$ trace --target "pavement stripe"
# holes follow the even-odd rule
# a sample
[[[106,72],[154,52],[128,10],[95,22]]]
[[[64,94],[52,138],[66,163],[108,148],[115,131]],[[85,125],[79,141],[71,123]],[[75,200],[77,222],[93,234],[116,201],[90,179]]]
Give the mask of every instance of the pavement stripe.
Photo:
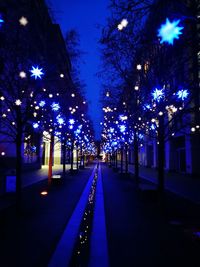
[[[95,206],[92,231],[91,237],[90,252],[89,267],[109,267],[108,247],[106,231],[105,215],[104,204],[104,198],[102,182],[101,168],[99,164],[99,166],[97,184],[96,194],[95,201]]]
[[[83,216],[88,199],[88,197],[92,183],[96,167],[97,166],[95,166],[90,177],[82,194],[79,201],[76,206],[71,217],[57,246],[48,265],[48,267],[64,267],[68,266],[72,255],[76,240],[77,236],[78,236],[80,224]]]

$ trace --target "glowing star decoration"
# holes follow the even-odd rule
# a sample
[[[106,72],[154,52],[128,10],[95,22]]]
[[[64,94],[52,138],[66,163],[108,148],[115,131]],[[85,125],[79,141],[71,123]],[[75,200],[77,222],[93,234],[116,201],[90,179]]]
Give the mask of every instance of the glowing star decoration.
[[[22,103],[20,99],[17,99],[15,102],[16,105],[19,106],[22,104]]]
[[[120,128],[120,132],[124,133],[126,129],[126,126],[124,125],[120,125],[119,128]]]
[[[170,22],[168,18],[167,17],[165,24],[162,24],[159,30],[158,31],[158,37],[162,38],[161,39],[160,43],[164,43],[165,42],[171,45],[173,45],[174,39],[179,39],[179,35],[183,34],[182,33],[181,31],[184,27],[177,26],[179,25],[180,20],[175,20],[171,22]]]
[[[61,108],[60,107],[59,103],[57,103],[53,102],[51,106],[53,111],[57,111]]]
[[[158,102],[160,102],[160,101],[164,96],[164,94],[163,89],[159,89],[155,88],[155,89],[152,93],[153,99]]]
[[[75,121],[74,119],[70,119],[69,122],[70,125],[72,125],[76,122]]]
[[[45,101],[40,101],[39,104],[40,107],[44,107],[46,103]]]
[[[33,123],[33,128],[36,129],[40,126],[39,125],[38,123]]]
[[[60,125],[64,124],[64,119],[62,117],[58,117],[57,120],[57,121]]]
[[[25,26],[28,24],[28,21],[26,17],[22,16],[19,20],[20,25]]]
[[[182,101],[188,97],[189,93],[187,89],[182,90],[184,89],[180,90],[176,93],[176,94],[179,100],[180,98]]]
[[[31,76],[32,77],[36,78],[35,79],[35,80],[39,78],[40,79],[43,77],[41,76],[45,74],[42,72],[43,70],[41,67],[40,70],[38,66],[34,67],[33,65],[32,68],[30,71],[32,73]]]
[[[4,23],[4,18],[3,20],[1,13],[0,16],[0,29],[3,23]]]

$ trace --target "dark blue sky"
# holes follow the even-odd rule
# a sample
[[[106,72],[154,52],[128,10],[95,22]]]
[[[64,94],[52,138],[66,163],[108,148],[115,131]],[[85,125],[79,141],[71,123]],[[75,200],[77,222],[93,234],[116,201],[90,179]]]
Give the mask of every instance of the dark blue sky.
[[[70,1],[64,0],[50,0],[54,13],[56,20],[60,25],[64,36],[66,31],[71,29],[75,29],[79,32],[81,41],[81,48],[86,54],[84,57],[85,64],[81,64],[81,78],[85,81],[87,85],[86,92],[86,97],[89,103],[89,113],[93,121],[97,137],[100,138],[100,124],[102,113],[102,108],[99,102],[100,90],[100,83],[97,77],[95,77],[95,74],[98,70],[100,63],[99,54],[100,56],[98,41],[101,35],[101,30],[96,26],[105,24],[106,17],[108,16],[108,12],[107,7],[109,3],[109,0],[74,0]]]

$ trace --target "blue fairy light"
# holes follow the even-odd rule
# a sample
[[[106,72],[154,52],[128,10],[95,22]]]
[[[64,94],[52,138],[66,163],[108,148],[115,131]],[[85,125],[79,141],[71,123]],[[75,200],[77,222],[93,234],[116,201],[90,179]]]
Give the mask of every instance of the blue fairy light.
[[[36,129],[40,126],[39,125],[38,123],[33,123],[33,128]]]
[[[64,119],[61,117],[57,117],[57,120],[58,124],[62,125],[63,123],[64,125]]]
[[[36,66],[32,66],[32,69],[30,70],[31,74],[32,72],[31,77],[34,77],[35,79],[35,80],[39,78],[40,80],[44,74],[43,71],[43,70],[41,67],[40,70],[38,66],[34,67]]]
[[[3,20],[1,13],[0,16],[0,29],[3,23],[4,23],[4,18]]]
[[[45,101],[40,101],[39,104],[40,107],[44,107],[46,103]]]
[[[143,108],[144,110],[148,110],[152,107],[148,104],[144,104]]]
[[[156,128],[155,124],[151,124],[150,128],[151,130],[155,130]]]
[[[142,134],[140,134],[138,135],[139,139],[143,139],[144,135]]]
[[[181,30],[185,27],[181,27],[177,25],[180,23],[180,20],[173,20],[172,22],[167,18],[165,23],[161,25],[158,31],[158,37],[161,37],[161,39],[160,43],[164,43],[165,42],[171,45],[173,45],[174,39],[179,39],[179,35],[183,34],[182,33]]]
[[[186,99],[188,97],[189,93],[187,89],[181,89],[183,90],[179,90],[176,94],[179,100],[180,98],[182,101]]]
[[[72,125],[76,122],[75,121],[74,119],[70,119],[69,122],[70,125]]]
[[[122,121],[124,121],[128,119],[127,116],[123,115],[119,115],[119,119]]]
[[[152,93],[153,99],[158,102],[160,102],[160,101],[164,96],[164,94],[163,89],[159,89],[155,88],[155,89]]]
[[[57,103],[53,102],[51,106],[53,111],[57,111],[61,108],[60,107],[59,103]]]
[[[73,125],[69,125],[69,129],[72,130],[73,129]]]
[[[120,128],[120,132],[124,133],[126,129],[126,126],[124,125],[120,125],[119,128]]]

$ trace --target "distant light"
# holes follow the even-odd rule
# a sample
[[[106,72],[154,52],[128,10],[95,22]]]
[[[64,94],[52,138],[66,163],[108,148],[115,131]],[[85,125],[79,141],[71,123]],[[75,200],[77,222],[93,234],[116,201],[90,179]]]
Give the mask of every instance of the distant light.
[[[47,191],[43,191],[40,193],[42,196],[45,196],[49,193]]]
[[[124,27],[120,24],[119,23],[117,27],[120,32],[123,28]]]
[[[195,127],[192,127],[191,130],[191,132],[195,132],[196,131]]]
[[[0,100],[4,101],[6,99],[4,98],[6,97],[2,96],[1,95]]]
[[[1,152],[1,156],[5,156],[5,152]]]
[[[121,22],[121,24],[123,27],[127,27],[128,23],[128,20],[127,19],[123,19]]]
[[[49,94],[49,98],[53,98],[53,94]]]
[[[135,86],[134,88],[136,91],[139,90],[139,86]]]
[[[75,94],[73,93],[70,95],[73,97],[75,97]]]
[[[183,90],[179,90],[176,94],[179,99],[183,100],[187,98],[189,94],[188,90],[186,89],[181,89]]]
[[[119,128],[120,128],[120,132],[123,132],[121,133],[125,132],[126,128],[126,126],[124,125],[120,125]]]
[[[31,76],[32,77],[34,77],[36,81],[37,78],[41,79],[43,75],[44,75],[43,70],[41,67],[40,70],[38,66],[35,67],[33,65],[32,68],[30,71],[32,73]]]
[[[26,73],[23,71],[22,70],[19,74],[19,77],[23,79],[26,78]]]
[[[40,107],[44,107],[46,103],[45,101],[40,101],[39,104]]]
[[[61,125],[64,124],[64,119],[62,117],[58,117],[60,118],[57,118],[57,122]]]
[[[73,125],[69,125],[69,129],[73,129]]]
[[[33,128],[36,129],[40,126],[39,125],[38,123],[33,123]]]
[[[60,75],[60,78],[64,78],[64,74],[62,72]]]
[[[26,17],[22,16],[19,20],[20,25],[25,26],[28,24],[28,21]]]
[[[140,64],[139,64],[136,66],[137,70],[141,70],[142,69],[142,65]]]
[[[178,25],[180,21],[181,20],[173,20],[172,22],[167,18],[165,23],[161,25],[161,26],[158,31],[158,37],[162,38],[160,42],[163,43],[165,42],[171,45],[173,45],[174,39],[179,39],[179,35],[183,34],[182,33],[181,30],[185,27],[179,27]]]
[[[160,101],[164,96],[164,94],[163,89],[159,89],[155,88],[155,89],[152,93],[153,99],[158,102],[160,102]]]
[[[53,111],[57,111],[61,108],[60,107],[59,103],[57,103],[53,102],[51,106]]]
[[[19,106],[22,104],[22,103],[20,99],[17,99],[15,102],[16,105]]]
[[[1,13],[0,16],[0,28],[4,22],[4,18],[3,20]]]
[[[75,121],[74,119],[70,119],[69,122],[70,125],[72,125],[76,122]]]
[[[163,114],[164,113],[160,111],[158,114],[160,115],[158,116],[162,116]]]

